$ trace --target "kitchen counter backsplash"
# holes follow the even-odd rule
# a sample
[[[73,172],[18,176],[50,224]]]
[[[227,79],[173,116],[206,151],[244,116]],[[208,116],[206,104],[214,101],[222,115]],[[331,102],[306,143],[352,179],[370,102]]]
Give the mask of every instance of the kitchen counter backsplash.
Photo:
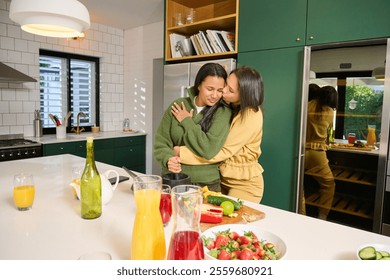
[[[66,138],[56,138],[56,134],[47,135],[43,135],[43,137],[25,137],[26,139],[38,142],[44,144],[62,143],[65,142],[83,141],[87,139],[85,138],[91,136],[95,138],[93,139],[105,139],[114,138],[127,137],[145,135],[147,134],[143,132],[126,132],[118,131],[104,132],[100,131],[99,133],[86,132],[82,132],[82,133],[78,135],[74,133],[68,133],[66,134]]]

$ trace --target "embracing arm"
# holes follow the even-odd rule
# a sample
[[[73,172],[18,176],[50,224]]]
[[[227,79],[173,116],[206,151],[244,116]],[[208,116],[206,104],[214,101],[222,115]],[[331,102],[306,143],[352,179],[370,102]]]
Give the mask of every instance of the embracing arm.
[[[222,148],[216,156],[209,160],[202,158],[191,152],[187,147],[183,146],[180,147],[180,155],[181,163],[194,165],[207,164],[219,162],[226,160],[234,155],[248,143],[255,138],[257,134],[262,133],[263,118],[261,111],[257,112],[252,112],[243,119],[239,115],[234,119],[230,129],[230,131],[225,143]]]
[[[154,158],[161,166],[166,167],[168,162],[169,158],[174,156],[173,149],[174,144],[171,138],[171,128],[172,116],[170,115],[170,111],[168,108],[165,112],[156,133],[155,139],[155,143],[153,148]]]
[[[184,130],[183,141],[186,147],[196,154],[207,159],[209,159],[213,157],[219,152],[223,145],[229,132],[229,124],[231,113],[230,109],[226,107],[220,107],[215,113],[210,129],[206,133],[202,130],[201,126],[194,121],[194,118],[188,117],[181,119],[180,125]],[[177,105],[176,107],[182,112],[187,112],[187,111],[183,102],[181,105],[181,111]],[[175,111],[171,111],[173,115],[180,120],[175,114]]]

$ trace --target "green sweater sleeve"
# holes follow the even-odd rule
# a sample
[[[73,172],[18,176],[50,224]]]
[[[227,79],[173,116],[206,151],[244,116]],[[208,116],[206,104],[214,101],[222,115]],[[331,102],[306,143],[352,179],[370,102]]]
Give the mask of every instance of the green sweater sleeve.
[[[171,137],[171,130],[172,116],[170,113],[170,107],[165,112],[156,133],[154,146],[153,151],[155,160],[164,168],[166,168],[167,163],[170,157],[174,157],[173,147],[175,146]]]
[[[203,158],[208,159],[212,158],[220,151],[224,144],[229,132],[231,111],[228,107],[220,107],[216,112],[212,121],[212,125],[207,133],[203,132],[200,125],[194,121],[194,118],[185,118],[180,124],[184,130],[183,141],[185,145],[193,152]]]

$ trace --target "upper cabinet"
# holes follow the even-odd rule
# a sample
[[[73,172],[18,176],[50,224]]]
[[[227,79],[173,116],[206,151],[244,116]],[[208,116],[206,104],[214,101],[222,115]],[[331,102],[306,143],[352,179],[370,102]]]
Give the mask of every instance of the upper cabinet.
[[[364,0],[308,0],[308,12],[307,17],[308,21],[307,28],[307,37],[306,44],[309,45],[349,41],[362,40],[375,38],[390,37],[390,18],[389,14],[390,8],[390,0],[374,0],[370,1]]]
[[[272,49],[284,47],[301,46],[305,45],[306,11],[307,0],[296,0],[292,1],[276,0],[240,0],[240,7],[239,30],[239,52],[244,52],[256,50]]]
[[[237,53],[238,39],[238,14],[239,0],[165,0],[165,61],[170,62],[210,59],[218,58],[235,57]]]
[[[390,10],[390,0],[375,0],[371,1],[363,0],[296,0],[292,1],[276,0],[241,0],[240,5],[239,34],[240,32],[238,51],[242,52],[289,47],[370,39],[390,36],[390,18],[387,14]]]

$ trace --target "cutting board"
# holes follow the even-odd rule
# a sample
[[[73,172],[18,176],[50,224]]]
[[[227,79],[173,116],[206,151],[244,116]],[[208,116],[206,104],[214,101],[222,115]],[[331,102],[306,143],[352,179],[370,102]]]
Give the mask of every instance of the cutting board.
[[[200,223],[200,227],[202,232],[212,227],[221,225],[226,224],[231,224],[240,223],[242,224],[249,223],[242,217],[246,215],[251,215],[249,216],[257,219],[255,220],[259,220],[265,218],[265,213],[263,212],[247,206],[243,205],[238,211],[234,211],[239,215],[237,217],[233,217],[223,216],[222,221],[222,222],[217,224],[207,223]]]

